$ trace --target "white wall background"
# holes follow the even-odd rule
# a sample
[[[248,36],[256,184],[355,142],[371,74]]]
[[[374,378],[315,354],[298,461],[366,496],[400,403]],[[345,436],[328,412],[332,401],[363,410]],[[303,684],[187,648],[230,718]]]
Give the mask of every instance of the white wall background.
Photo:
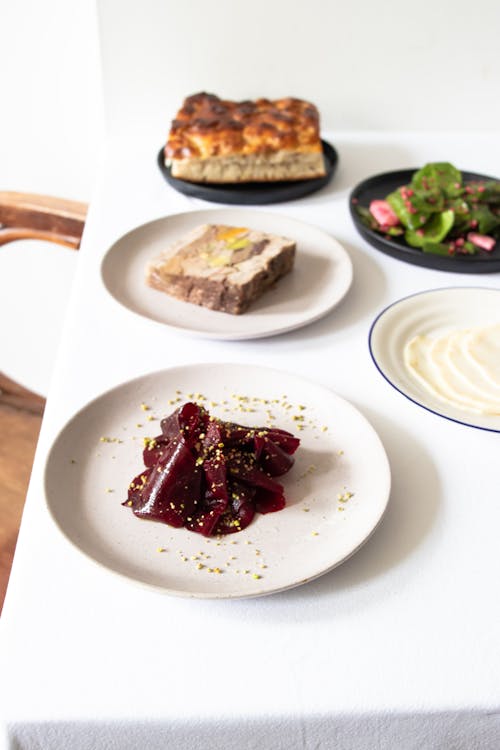
[[[18,189],[53,193],[89,201],[103,135],[97,21],[99,15],[106,111],[113,128],[164,137],[173,114],[185,95],[205,88],[228,97],[280,96],[291,94],[310,98],[319,105],[327,129],[500,130],[500,3],[496,0],[419,0],[403,3],[398,0],[221,0],[135,0],[0,0],[1,31],[0,61],[2,100],[0,127],[0,189]]]
[[[170,121],[185,95],[204,89],[232,98],[293,95],[311,99],[320,107],[325,128],[335,130],[500,130],[500,0],[417,0],[413,2],[385,0],[160,0],[0,0],[1,44],[0,190],[41,192],[89,202],[98,166],[99,151],[104,138],[97,15],[100,23],[104,99],[110,134],[133,135],[149,140],[155,150],[166,136]],[[71,252],[31,241],[0,248],[0,369],[37,391],[46,392],[76,260]]]
[[[1,115],[0,122],[0,190],[19,190],[57,194],[84,201],[90,199],[103,131],[96,11],[93,0],[0,0],[1,43],[0,48]]]
[[[319,106],[326,129],[349,130],[443,130],[500,129],[500,3],[496,0],[416,0],[412,2],[395,0],[185,0],[99,0],[106,110],[114,126],[165,132],[178,105],[186,94],[207,90],[229,98],[275,97],[291,95],[311,99]]]

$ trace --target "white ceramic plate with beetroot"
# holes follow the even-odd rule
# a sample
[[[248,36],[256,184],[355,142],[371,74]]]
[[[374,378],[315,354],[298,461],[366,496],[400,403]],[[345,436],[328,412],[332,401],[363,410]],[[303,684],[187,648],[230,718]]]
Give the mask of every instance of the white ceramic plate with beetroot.
[[[390,488],[390,469],[383,445],[370,424],[354,407],[328,389],[294,375],[271,369],[230,364],[200,364],[160,371],[123,383],[84,406],[63,428],[55,440],[47,460],[45,482],[47,504],[55,523],[74,546],[103,568],[135,582],[169,594],[207,598],[230,598],[259,596],[298,586],[331,570],[352,555],[372,534],[386,509]],[[213,417],[267,430],[271,424],[300,438],[300,445],[294,454],[295,464],[278,480],[283,486],[287,506],[276,512],[258,513],[243,531],[208,538],[187,529],[137,517],[125,504],[130,481],[144,470],[143,456],[144,439],[160,434],[160,420],[187,402],[202,404]]]

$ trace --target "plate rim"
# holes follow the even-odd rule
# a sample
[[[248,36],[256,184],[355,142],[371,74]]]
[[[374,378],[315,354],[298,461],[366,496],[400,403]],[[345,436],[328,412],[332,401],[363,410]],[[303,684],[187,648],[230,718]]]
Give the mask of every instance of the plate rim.
[[[277,336],[300,329],[316,322],[329,314],[344,300],[352,286],[354,275],[353,262],[347,250],[339,240],[328,232],[317,225],[279,213],[267,212],[260,209],[233,206],[217,208],[204,208],[193,210],[187,210],[161,216],[142,223],[123,233],[108,246],[99,264],[99,275],[101,283],[108,296],[122,309],[146,322],[174,332],[178,335],[184,335],[194,338],[218,341],[236,341],[255,340]],[[133,309],[122,302],[111,292],[106,283],[104,269],[108,256],[117,244],[139,230],[151,224],[172,219],[181,216],[192,216],[200,213],[241,211],[252,213],[264,213],[268,216],[276,217],[277,221],[283,220],[310,228],[326,236],[329,240],[334,242],[342,256],[348,272],[348,277],[341,294],[337,299],[315,315],[299,322],[256,333],[237,332],[233,333],[217,333],[195,330],[160,321]],[[203,306],[194,306],[204,310]]]
[[[45,458],[42,475],[42,483],[45,507],[54,525],[67,544],[97,567],[135,586],[164,595],[175,596],[179,598],[208,600],[247,599],[273,595],[301,586],[327,574],[348,560],[368,542],[382,522],[390,502],[392,487],[392,475],[390,461],[381,438],[369,420],[357,407],[328,387],[310,378],[266,365],[249,365],[239,362],[219,362],[211,360],[207,362],[189,363],[146,372],[120,382],[106,389],[90,399],[67,418],[50,439],[50,445]],[[169,588],[133,577],[107,565],[93,556],[74,541],[59,523],[49,501],[48,480],[49,464],[54,451],[64,432],[85,410],[112,393],[127,385],[132,385],[149,377],[154,378],[163,374],[201,367],[226,367],[251,368],[269,371],[277,374],[290,376],[322,390],[345,404],[357,414],[372,433],[379,445],[383,459],[384,485],[384,499],[375,522],[366,536],[344,557],[328,567],[313,575],[276,588],[248,593],[187,592]]]
[[[354,201],[358,201],[360,192],[369,188],[370,183],[381,181],[401,175],[403,181],[411,177],[420,167],[404,168],[378,173],[365,178],[355,185],[350,192],[348,199],[350,215],[357,232],[376,250],[397,260],[433,270],[455,273],[495,273],[500,271],[500,256],[494,257],[487,255],[479,256],[471,256],[460,261],[455,257],[445,257],[424,253],[418,248],[413,248],[408,245],[401,245],[392,239],[387,239],[382,235],[367,227],[362,223],[356,212]],[[500,179],[491,176],[465,170],[459,170],[466,179],[476,179],[498,181]]]
[[[372,345],[372,339],[375,328],[379,321],[389,310],[397,305],[415,297],[430,294],[456,290],[494,291],[500,294],[500,290],[494,287],[468,286],[462,286],[439,287],[431,289],[423,290],[405,296],[391,303],[380,311],[371,323],[368,334],[368,346],[370,355],[373,363],[380,374],[397,392],[416,405],[425,410],[439,417],[463,426],[488,432],[496,433],[500,433],[500,427],[497,429],[478,425],[455,418],[442,413],[422,403],[408,394],[394,383],[381,367],[374,353]]]
[[[247,193],[241,190],[241,201],[233,201],[239,195],[224,183],[219,186],[201,183],[196,183],[172,177],[171,168],[166,166],[164,162],[164,144],[160,149],[156,158],[157,165],[164,179],[171,188],[189,197],[216,203],[238,205],[268,205],[296,200],[319,191],[328,185],[333,178],[339,164],[339,155],[337,149],[328,141],[321,139],[323,154],[329,165],[324,176],[305,180],[278,181],[267,183],[246,183],[257,186],[247,189]],[[266,200],[266,195],[274,194],[281,190],[285,192],[298,190],[298,194],[281,197],[270,197]],[[265,199],[252,202],[252,197],[258,198],[259,195]],[[198,190],[206,192],[205,196],[196,194]]]

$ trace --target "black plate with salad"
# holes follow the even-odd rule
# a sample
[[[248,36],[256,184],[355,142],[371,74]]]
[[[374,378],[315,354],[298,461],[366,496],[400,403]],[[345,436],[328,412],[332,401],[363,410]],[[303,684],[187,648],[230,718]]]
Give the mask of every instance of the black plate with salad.
[[[469,172],[461,172],[450,163],[428,163],[420,170],[408,169],[380,174],[363,181],[352,192],[349,199],[351,215],[358,231],[368,242],[379,250],[400,260],[435,269],[466,273],[486,273],[500,271],[500,180]]]

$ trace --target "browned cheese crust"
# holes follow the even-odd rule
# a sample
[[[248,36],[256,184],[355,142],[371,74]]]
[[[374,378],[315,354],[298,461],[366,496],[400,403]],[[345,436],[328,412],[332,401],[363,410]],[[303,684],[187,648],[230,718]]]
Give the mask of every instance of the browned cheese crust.
[[[287,98],[271,101],[267,99],[237,102],[223,100],[211,94],[200,93],[187,98],[173,122],[164,153],[166,165],[171,166],[172,176],[197,182],[232,183],[255,181],[271,181],[287,179],[309,179],[325,175],[322,146],[319,133],[319,116],[317,108],[311,103],[293,98]]]

